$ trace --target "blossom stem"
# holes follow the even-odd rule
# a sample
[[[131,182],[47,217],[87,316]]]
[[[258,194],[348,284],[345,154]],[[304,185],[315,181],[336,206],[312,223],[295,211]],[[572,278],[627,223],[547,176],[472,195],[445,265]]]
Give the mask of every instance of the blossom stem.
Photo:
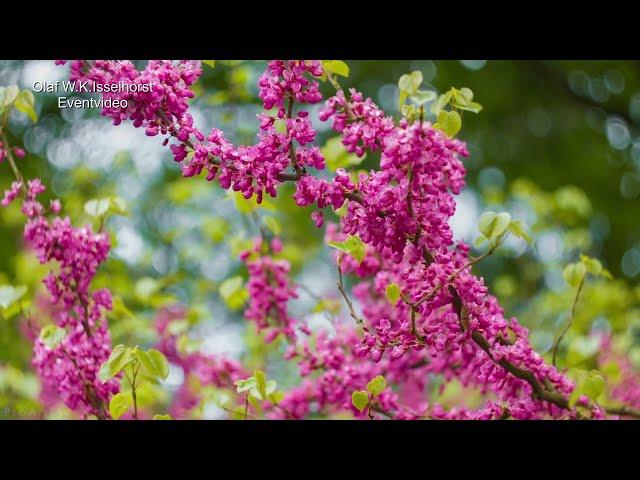
[[[26,184],[22,175],[17,166],[13,157],[12,151],[4,130],[4,127],[0,127],[0,140],[2,140],[2,144],[4,145],[4,149],[6,153],[6,157],[11,168],[17,181],[21,183],[21,188],[26,198],[27,193],[27,189]]]

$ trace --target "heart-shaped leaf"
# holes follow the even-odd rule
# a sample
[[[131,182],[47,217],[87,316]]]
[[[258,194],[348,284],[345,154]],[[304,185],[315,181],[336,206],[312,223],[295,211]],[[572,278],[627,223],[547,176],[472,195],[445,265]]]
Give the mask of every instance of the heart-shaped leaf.
[[[437,95],[434,91],[428,90],[422,91],[424,90],[417,90],[414,94],[410,96],[410,99],[419,106],[420,106],[435,99]]]
[[[587,268],[583,262],[575,262],[577,263],[572,263],[566,266],[563,271],[563,278],[570,286],[577,287],[585,276],[587,272]]]
[[[21,298],[23,297],[27,290],[26,286],[19,286],[15,287],[10,285],[0,285],[0,307],[7,309]]]
[[[379,395],[387,388],[387,383],[385,379],[382,375],[378,375],[371,380],[367,385],[367,391],[373,395],[374,397]]]
[[[361,412],[362,412],[368,403],[369,398],[367,391],[354,391],[352,394],[352,403],[355,408]]]
[[[452,138],[460,131],[462,124],[460,115],[454,111],[447,111],[441,110],[438,114],[437,120],[438,120],[434,127],[444,132],[448,136]]]
[[[120,392],[112,397],[109,403],[109,411],[112,418],[118,420],[133,404],[132,397],[130,393],[124,393]]]
[[[405,74],[401,76],[398,82],[398,85],[401,92],[405,92],[409,95],[413,95],[417,91],[423,80],[423,74],[419,71],[415,71],[410,74]]]
[[[349,67],[344,61],[338,60],[323,60],[322,63],[324,69],[331,73],[336,73],[334,74],[340,75],[344,77],[348,77],[350,72]]]
[[[494,241],[498,239],[506,232],[510,225],[511,221],[511,217],[509,213],[505,212],[497,213],[491,211],[481,214],[479,221],[479,230],[485,237],[491,241]]]
[[[392,305],[396,304],[400,297],[400,290],[399,286],[395,283],[390,283],[392,284],[387,285],[385,292],[387,298]]]
[[[93,217],[99,217],[108,211],[111,202],[109,198],[103,198],[101,199],[94,199],[89,201],[85,203],[84,208],[85,212]]]

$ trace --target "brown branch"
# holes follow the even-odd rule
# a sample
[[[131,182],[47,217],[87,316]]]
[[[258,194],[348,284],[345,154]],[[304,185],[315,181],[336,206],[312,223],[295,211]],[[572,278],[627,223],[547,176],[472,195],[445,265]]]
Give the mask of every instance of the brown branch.
[[[497,360],[494,356],[491,350],[491,344],[482,333],[477,330],[471,330],[471,339],[486,353],[493,362],[514,376],[528,383],[532,389],[532,396],[537,399],[545,401],[567,410],[572,411],[569,405],[569,400],[556,390],[550,382],[546,381],[546,385],[540,382],[533,372],[527,369],[519,367],[508,360],[504,358]],[[629,407],[600,407],[609,414],[616,414],[634,417],[640,419],[640,410]],[[449,290],[455,292],[454,299],[459,300],[457,311],[462,331],[469,331],[469,323],[462,320],[465,316],[466,312],[454,287],[452,285]],[[598,406],[590,402],[586,407],[593,408]]]
[[[627,416],[635,418],[640,420],[640,409],[635,408],[627,406],[623,406],[619,407],[603,407],[606,413],[613,415]]]

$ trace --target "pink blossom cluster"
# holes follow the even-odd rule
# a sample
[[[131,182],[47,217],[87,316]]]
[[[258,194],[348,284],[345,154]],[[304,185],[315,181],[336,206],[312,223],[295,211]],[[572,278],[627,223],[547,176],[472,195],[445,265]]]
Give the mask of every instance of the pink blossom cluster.
[[[435,418],[498,418],[507,410],[510,417],[522,419],[566,416],[567,411],[536,396],[531,383],[510,373],[504,366],[526,370],[544,388],[566,397],[575,386],[531,348],[527,331],[513,318],[507,320],[497,300],[489,294],[482,278],[470,274],[468,245],[454,243],[449,221],[455,210],[455,196],[464,186],[465,169],[459,158],[469,155],[463,142],[451,139],[427,122],[395,122],[370,100],[352,89],[348,99],[341,90],[327,101],[319,118],[331,121],[347,150],[361,156],[367,151],[381,151],[380,170],[360,174],[356,182],[341,170],[331,182],[309,176],[305,167],[324,168],[324,159],[312,143],[316,137],[306,112],[293,113],[293,103],[317,103],[320,99],[316,78],[323,72],[318,61],[272,61],[259,81],[260,97],[266,110],[277,108],[277,114],[263,113],[256,146],[234,146],[215,128],[207,137],[195,128],[186,108],[186,91],[198,68],[188,63],[153,65],[146,69],[187,70],[187,77],[178,81],[181,102],[173,102],[165,89],[159,99],[132,98],[134,112],[145,112],[132,120],[152,134],[160,133],[174,136],[180,143],[170,146],[176,161],[181,162],[184,176],[195,176],[206,170],[208,181],[218,176],[220,185],[261,201],[265,192],[275,197],[278,184],[285,180],[297,180],[295,200],[298,205],[339,208],[348,200],[347,212],[333,236],[358,235],[366,245],[366,257],[361,263],[343,255],[340,268],[360,278],[352,292],[363,310],[364,330],[362,339],[355,327],[339,329],[336,338],[320,332],[314,342],[295,342],[293,321],[287,313],[287,302],[296,296],[288,278],[289,264],[273,258],[262,242],[242,257],[248,267],[250,302],[245,316],[265,330],[269,341],[282,332],[293,342],[286,358],[298,360],[303,376],[315,375],[285,396],[282,411],[299,418],[319,410],[347,410],[361,416],[351,405],[350,394],[379,373],[395,386],[379,398],[379,408],[397,418],[416,418],[428,413]],[[424,400],[424,382],[413,377],[414,369],[421,375],[434,374],[478,389],[492,398],[480,410],[445,410]],[[90,75],[102,82],[119,69],[132,79],[141,74],[126,66],[94,62]],[[384,293],[390,283],[398,284],[403,296],[392,306]],[[76,78],[86,74],[86,64],[74,64],[71,71]],[[322,211],[312,212],[315,225],[323,225]],[[285,121],[284,134],[275,127],[278,121]],[[293,167],[295,174],[285,174],[286,167]],[[169,72],[169,86],[177,84]]]
[[[202,386],[211,385],[220,388],[232,388],[236,380],[247,378],[249,375],[238,362],[223,357],[205,354],[200,352],[190,353],[182,353],[177,346],[178,336],[171,333],[168,327],[171,322],[184,320],[186,313],[186,309],[178,304],[158,311],[155,322],[155,326],[160,338],[156,348],[164,354],[168,361],[182,369],[184,377],[183,382],[173,396],[169,412],[173,418],[184,418],[185,414],[197,406],[201,399],[198,393],[191,384],[191,379],[195,377]]]
[[[367,149],[374,151],[381,149],[385,138],[395,130],[393,118],[385,116],[383,111],[369,98],[363,101],[363,95],[354,89],[350,89],[350,97],[348,101],[343,91],[338,91],[336,95],[329,99],[319,114],[319,118],[324,121],[331,118],[333,129],[342,134],[343,143],[349,152],[353,152],[362,157]]]
[[[450,276],[468,262],[468,246],[461,244],[454,247],[448,220],[456,210],[454,196],[463,188],[465,171],[457,156],[469,155],[463,143],[450,139],[426,122],[407,123],[404,119],[390,132],[380,135],[377,143],[369,142],[375,148],[382,147],[380,171],[361,175],[355,190],[361,193],[361,201],[350,201],[347,214],[342,220],[342,233],[358,234],[373,250],[367,249],[367,258],[362,262],[370,268],[359,273],[373,278],[356,286],[352,292],[362,305],[367,327],[362,341],[356,349],[358,354],[379,362],[387,350],[392,358],[400,358],[409,351],[427,349],[433,371],[454,376],[466,384],[478,385],[485,391],[490,391],[507,403],[511,415],[517,418],[536,418],[544,415],[559,416],[564,413],[560,408],[534,398],[531,385],[507,372],[498,362],[504,359],[519,367],[531,370],[539,382],[547,382],[557,391],[567,396],[574,385],[554,368],[545,364],[541,356],[534,352],[527,339],[527,331],[513,319],[506,321],[495,297],[490,296],[482,281],[464,269],[453,282],[454,290],[443,288]],[[343,143],[350,143],[345,133],[348,105],[341,94],[326,102],[331,113],[323,118],[340,115],[334,122],[334,128],[342,133]],[[385,287],[396,282],[410,303],[414,304],[439,287],[439,294],[413,308],[403,300],[392,306],[385,297]],[[488,338],[493,359],[469,337],[473,330]],[[367,123],[362,119],[351,119],[352,123]],[[370,267],[377,264],[379,271],[374,273]],[[461,302],[462,308],[455,307],[456,301]],[[362,102],[359,95],[353,103]],[[367,260],[372,256],[378,257],[375,261]]]
[[[437,286],[446,282],[448,277],[467,262],[468,246],[459,244],[457,249],[439,256],[439,261],[428,264],[415,261],[414,246],[408,246],[401,262],[397,262],[394,253],[388,248],[381,251],[368,248],[362,264],[344,256],[340,266],[345,272],[352,271],[363,279],[353,287],[352,294],[361,307],[366,329],[362,339],[354,348],[355,355],[377,362],[400,359],[419,352],[428,363],[427,373],[444,375],[445,380],[458,379],[464,386],[477,387],[484,393],[490,393],[501,400],[514,418],[538,418],[545,415],[560,416],[566,412],[557,407],[533,398],[530,384],[508,373],[497,361],[504,358],[517,366],[532,371],[540,382],[549,381],[559,393],[569,395],[574,385],[553,367],[545,364],[541,356],[532,349],[527,339],[528,332],[513,319],[506,320],[495,298],[489,294],[482,280],[465,270],[453,282],[464,308],[457,312],[454,295],[445,288],[417,308],[414,331],[411,320],[412,316],[411,307],[401,299],[393,306],[386,297],[385,290],[390,283],[396,283],[412,303],[422,298]],[[489,357],[470,337],[471,330],[482,333],[490,342],[493,358]],[[462,328],[461,315],[469,322],[466,331]]]
[[[139,71],[129,62],[99,60],[94,62],[76,61],[71,64],[71,79],[77,81],[89,79],[99,84],[128,83],[155,83],[152,92],[106,92],[102,96],[127,100],[127,108],[104,108],[102,114],[113,119],[115,125],[128,118],[137,127],[145,127],[147,135],[154,136],[160,134],[173,136],[180,143],[169,145],[175,160],[182,164],[183,175],[187,177],[200,175],[203,170],[207,171],[207,181],[217,177],[222,188],[240,191],[246,199],[255,195],[259,204],[266,193],[275,198],[277,185],[282,181],[281,175],[292,162],[299,173],[307,166],[319,169],[324,168],[324,160],[318,147],[305,147],[316,138],[307,111],[292,112],[293,103],[313,104],[321,100],[318,82],[307,77],[318,77],[323,73],[319,61],[271,61],[259,82],[260,94],[265,110],[278,109],[275,115],[267,113],[259,115],[260,124],[257,144],[249,146],[233,146],[219,129],[213,129],[207,136],[193,125],[193,118],[188,112],[187,99],[194,97],[190,87],[202,72],[198,62],[151,61],[144,71]],[[284,121],[286,132],[281,134],[276,127],[276,121]]]
[[[9,189],[5,190],[3,198],[1,202],[1,206],[5,207],[9,206],[18,196],[24,184],[20,181],[13,181]]]
[[[261,239],[256,240],[253,249],[242,252],[240,257],[246,264],[249,276],[247,287],[249,295],[249,303],[245,313],[246,318],[254,322],[259,331],[266,330],[265,340],[270,343],[281,334],[292,341],[296,340],[295,321],[289,314],[287,310],[287,304],[290,299],[294,299],[298,296],[289,279],[290,264],[287,260],[274,258],[272,255],[280,253],[283,245],[277,237],[268,244]]]
[[[25,157],[25,151],[21,148],[16,146],[12,148],[13,153],[16,157],[21,159]],[[2,163],[6,157],[8,152],[7,151],[5,146],[4,146],[3,142],[0,141],[0,163]]]
[[[90,292],[90,284],[100,264],[106,260],[110,247],[109,237],[104,233],[94,233],[89,226],[74,228],[68,218],[55,217],[51,221],[46,218],[45,209],[36,197],[46,189],[38,179],[28,181],[22,211],[28,218],[24,231],[24,238],[33,248],[41,264],[56,262],[59,266],[44,279],[44,283],[51,296],[51,304],[57,307],[53,312],[55,323],[66,330],[64,338],[51,349],[41,338],[35,339],[33,364],[47,388],[54,389],[69,408],[85,415],[92,414],[102,418],[108,417],[106,406],[111,395],[118,392],[118,383],[115,379],[104,383],[97,377],[100,367],[111,353],[111,342],[106,322],[103,318],[104,311],[112,308],[111,294],[107,288]],[[2,204],[6,206],[16,197],[21,187],[20,182],[15,182]],[[59,200],[53,200],[48,209],[56,214],[60,209]]]
[[[424,387],[424,375],[420,375],[419,368],[413,375],[406,367],[408,358],[390,367],[387,362],[377,363],[366,361],[354,355],[353,350],[360,340],[352,328],[338,326],[338,331],[331,337],[324,331],[319,332],[312,342],[307,340],[300,345],[291,345],[284,358],[297,360],[304,380],[302,384],[288,392],[280,403],[281,409],[273,412],[274,418],[286,418],[286,414],[294,418],[302,418],[314,413],[333,413],[341,411],[348,411],[361,418],[366,418],[367,411],[360,412],[351,404],[352,391],[365,389],[368,382],[377,375],[384,374],[388,381],[395,381],[397,375]],[[387,388],[376,400],[376,406],[385,411],[398,411],[398,394]]]
[[[354,329],[340,325],[332,337],[322,330],[318,335],[313,346],[308,342],[289,348],[285,358],[297,360],[304,380],[300,385],[288,391],[277,409],[271,410],[271,418],[307,418],[314,415],[332,415],[348,412],[358,418],[365,419],[371,414],[374,418],[406,420],[425,418],[440,419],[478,419],[485,420],[502,418],[506,410],[496,401],[488,401],[480,409],[458,408],[449,409],[425,399],[425,390],[430,384],[429,375],[432,371],[428,356],[422,351],[415,350],[402,357],[396,358],[387,357],[378,362],[372,362],[359,356],[355,352],[361,340]],[[388,388],[380,395],[373,399],[371,413],[366,408],[361,412],[354,407],[351,400],[352,391],[365,390],[368,382],[377,375],[383,375],[395,388]]]
[[[346,194],[354,191],[355,186],[351,180],[349,175],[342,167],[336,170],[336,175],[331,182],[309,175],[304,175],[297,183],[294,198],[298,206],[304,206],[316,204],[319,209],[330,206],[334,209],[340,208],[344,203]]]
[[[640,376],[637,370],[631,363],[628,357],[614,350],[612,340],[610,336],[606,336],[602,339],[600,352],[598,360],[601,367],[604,367],[607,363],[612,362],[618,367],[619,372],[616,380],[610,392],[611,398],[625,405],[633,407],[640,408]]]
[[[143,71],[138,71],[130,61],[112,61],[104,60],[86,61],[79,60],[71,62],[70,79],[78,84],[86,81],[101,85],[115,86],[125,84],[127,88],[113,88],[102,92],[103,99],[121,100],[121,102],[104,103],[108,105],[119,105],[102,108],[102,115],[112,119],[115,126],[123,121],[131,120],[136,128],[143,127],[149,136],[170,133],[171,128],[186,138],[193,132],[191,116],[187,113],[188,109],[187,100],[195,96],[190,88],[197,80],[201,74],[201,66],[199,62],[191,61],[169,61],[151,60]]]

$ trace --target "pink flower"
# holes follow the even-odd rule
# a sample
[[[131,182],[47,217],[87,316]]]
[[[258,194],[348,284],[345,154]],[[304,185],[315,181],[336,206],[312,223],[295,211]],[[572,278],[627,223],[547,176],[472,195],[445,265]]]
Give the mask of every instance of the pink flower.
[[[1,205],[5,207],[9,206],[14,199],[18,196],[22,187],[22,182],[14,181],[12,184],[10,189],[5,191],[3,200],[1,201]]]
[[[324,219],[322,211],[314,211],[311,215],[312,220],[313,220],[316,227],[318,228],[322,227],[323,223],[324,223]]]

